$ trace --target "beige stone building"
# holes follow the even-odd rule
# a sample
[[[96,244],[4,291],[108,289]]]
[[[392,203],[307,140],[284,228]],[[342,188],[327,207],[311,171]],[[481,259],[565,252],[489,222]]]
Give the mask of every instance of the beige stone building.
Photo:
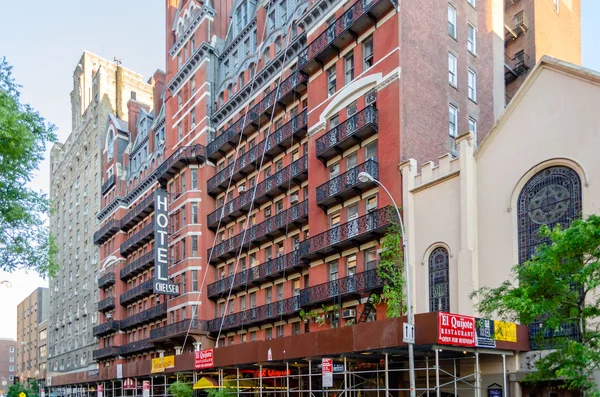
[[[541,225],[568,224],[572,219],[600,212],[599,158],[597,153],[600,143],[600,116],[596,108],[600,100],[600,74],[545,56],[536,66],[493,129],[478,148],[471,131],[458,138],[458,157],[447,155],[418,167],[413,159],[402,164],[404,213],[407,232],[415,309],[419,313],[439,310],[478,316],[468,293],[484,286],[495,287],[508,278],[513,265],[524,262],[541,242],[535,233]],[[530,390],[518,383],[531,368],[537,353],[533,351],[509,358],[507,367],[511,396],[532,395],[569,395],[561,390]],[[485,376],[502,370],[497,361],[483,370]],[[530,326],[530,334],[538,330]]]

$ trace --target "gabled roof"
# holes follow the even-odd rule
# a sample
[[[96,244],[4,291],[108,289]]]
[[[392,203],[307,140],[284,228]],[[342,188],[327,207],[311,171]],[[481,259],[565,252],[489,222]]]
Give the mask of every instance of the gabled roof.
[[[114,124],[117,129],[122,132],[129,133],[128,128],[128,123],[118,118],[112,114],[109,114],[109,118],[110,122]]]
[[[481,156],[494,139],[504,124],[508,119],[535,82],[541,73],[545,70],[552,70],[569,76],[573,78],[581,79],[600,86],[600,72],[580,66],[548,56],[543,56],[529,74],[509,103],[504,112],[498,119],[488,134],[482,141],[475,153],[475,157]]]

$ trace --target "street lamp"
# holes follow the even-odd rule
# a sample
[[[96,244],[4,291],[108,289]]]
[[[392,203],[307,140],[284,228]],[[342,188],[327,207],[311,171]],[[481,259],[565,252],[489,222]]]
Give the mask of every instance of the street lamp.
[[[384,190],[391,200],[397,213],[402,236],[403,253],[406,279],[407,303],[407,315],[409,328],[414,329],[414,316],[412,306],[412,302],[410,276],[408,257],[407,241],[403,221],[398,207],[393,197],[386,187],[378,180],[368,173],[363,171],[358,174],[359,181],[363,183],[369,182],[373,182],[380,186]],[[412,336],[407,342],[408,346],[409,362],[410,397],[416,397],[414,365],[414,332]]]

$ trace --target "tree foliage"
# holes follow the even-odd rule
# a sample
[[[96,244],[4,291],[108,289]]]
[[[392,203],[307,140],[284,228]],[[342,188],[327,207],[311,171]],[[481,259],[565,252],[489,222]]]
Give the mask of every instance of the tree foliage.
[[[575,390],[582,390],[588,395],[600,396],[592,375],[600,366],[600,335],[599,330],[600,300],[598,288],[600,284],[600,216],[593,215],[585,220],[576,220],[566,230],[560,227],[550,230],[545,226],[540,229],[541,236],[549,239],[550,243],[540,246],[531,260],[512,269],[513,279],[505,281],[497,288],[483,288],[473,293],[471,297],[479,300],[477,306],[482,313],[489,316],[494,314],[504,319],[529,324],[536,323],[539,331],[533,342],[546,351],[536,363],[536,371],[528,379],[532,381],[551,380],[562,380],[564,387]]]
[[[208,394],[208,397],[234,397],[236,394],[231,387],[224,387],[222,388],[210,389],[207,394]]]
[[[43,276],[55,274],[57,268],[54,258],[57,251],[56,246],[50,237],[46,221],[49,210],[49,202],[45,195],[27,187],[44,156],[47,144],[56,140],[54,125],[49,124],[30,105],[20,103],[19,87],[11,76],[12,68],[3,58],[0,62],[0,269],[7,271],[22,269],[34,270]]]
[[[193,393],[193,390],[191,385],[185,382],[185,380],[178,380],[170,385],[168,389],[170,394],[176,397],[192,397]]]
[[[406,308],[405,304],[404,283],[405,285],[404,272],[404,262],[403,253],[402,234],[400,226],[394,222],[388,229],[386,235],[382,238],[381,247],[380,261],[377,269],[377,273],[384,283],[383,292],[375,299],[376,303],[386,303],[386,316],[389,318],[401,317],[404,313]]]

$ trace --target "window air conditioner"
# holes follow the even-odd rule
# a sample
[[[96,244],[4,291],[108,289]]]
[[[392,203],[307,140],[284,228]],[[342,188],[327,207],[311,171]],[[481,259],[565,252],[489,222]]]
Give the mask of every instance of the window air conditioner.
[[[245,185],[242,185],[238,186],[238,193],[242,193],[246,191]]]
[[[290,196],[290,203],[293,204],[298,202],[299,201],[299,197],[298,194],[294,194]]]
[[[356,310],[354,309],[347,309],[342,312],[342,316],[344,319],[348,319],[355,318],[356,316]]]
[[[267,208],[266,210],[265,208],[265,215],[266,217],[270,217],[271,215],[271,208]]]

